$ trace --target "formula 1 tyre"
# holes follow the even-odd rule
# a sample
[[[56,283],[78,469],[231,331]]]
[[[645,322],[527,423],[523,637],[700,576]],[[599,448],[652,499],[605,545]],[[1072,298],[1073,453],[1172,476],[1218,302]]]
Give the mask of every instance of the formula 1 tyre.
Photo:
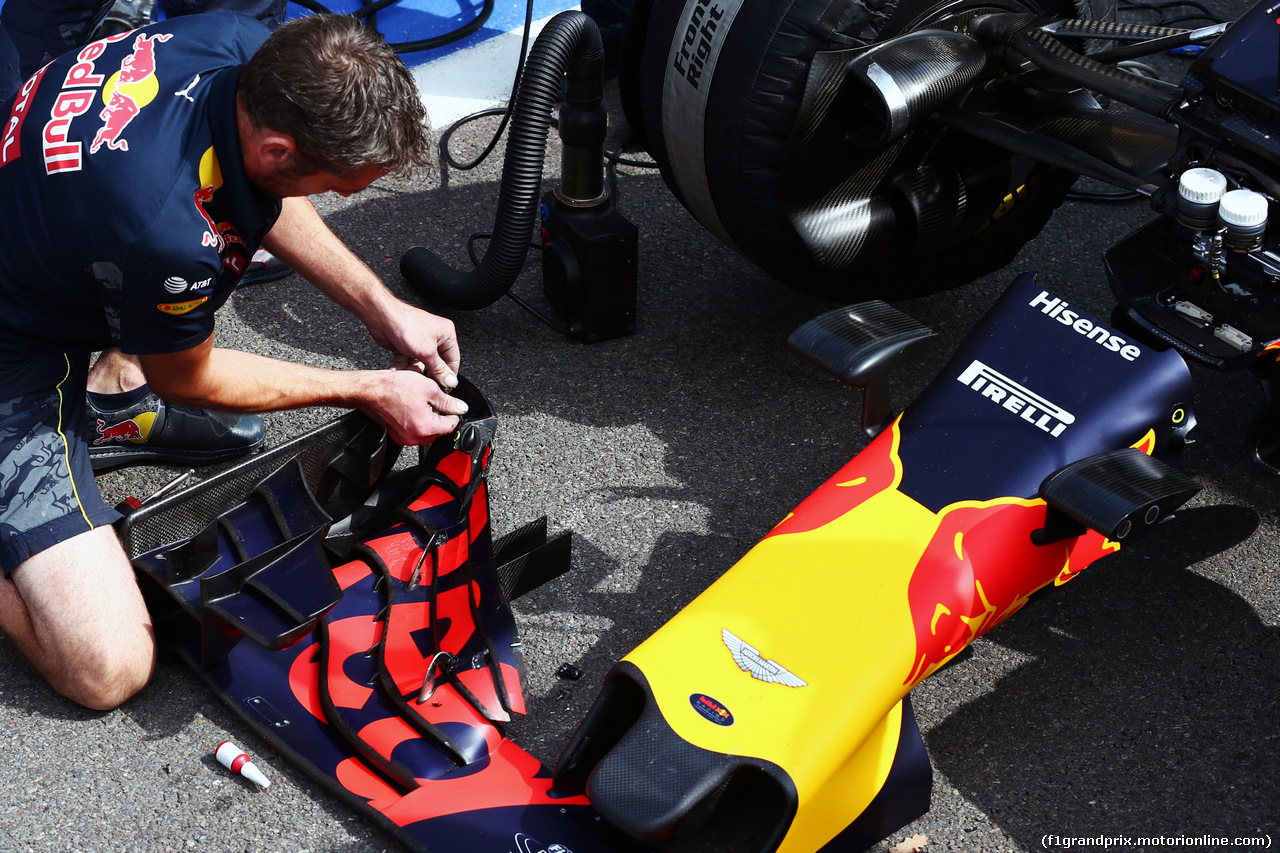
[[[975,15],[1002,12],[1030,12],[1067,17],[1084,16],[1069,0],[636,0],[625,36],[618,78],[627,119],[658,164],[669,188],[705,227],[784,284],[811,295],[848,302],[869,298],[900,299],[942,291],[1003,267],[1042,228],[1078,176],[1012,154],[929,121],[882,145],[850,142],[865,132],[866,109],[845,91],[845,68],[853,57],[893,37],[924,29],[963,32]],[[1036,112],[1030,95],[1015,90],[999,95],[1015,112]]]

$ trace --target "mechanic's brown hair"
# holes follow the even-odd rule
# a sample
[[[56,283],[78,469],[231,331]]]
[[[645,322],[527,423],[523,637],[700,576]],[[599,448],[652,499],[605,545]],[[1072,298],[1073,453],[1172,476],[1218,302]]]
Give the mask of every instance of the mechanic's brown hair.
[[[275,31],[241,71],[237,89],[240,105],[255,128],[267,127],[294,137],[302,162],[292,172],[296,177],[322,170],[350,178],[370,166],[377,166],[394,175],[404,175],[431,165],[430,124],[410,72],[377,32],[347,15],[315,14],[288,22]]]

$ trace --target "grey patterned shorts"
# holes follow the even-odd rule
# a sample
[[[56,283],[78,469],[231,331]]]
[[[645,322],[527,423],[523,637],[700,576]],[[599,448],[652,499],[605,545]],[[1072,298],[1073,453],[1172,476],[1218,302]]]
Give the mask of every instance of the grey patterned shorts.
[[[19,369],[7,363],[0,372],[0,567],[6,576],[29,557],[53,545],[120,518],[103,501],[93,477],[87,451],[85,401],[87,358],[82,354],[31,353]],[[3,382],[3,376],[21,377],[20,381]]]

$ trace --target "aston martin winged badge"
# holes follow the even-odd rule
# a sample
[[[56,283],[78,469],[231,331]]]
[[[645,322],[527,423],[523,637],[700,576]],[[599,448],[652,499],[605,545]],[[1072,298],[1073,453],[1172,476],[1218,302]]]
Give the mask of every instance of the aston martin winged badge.
[[[761,681],[780,684],[795,688],[806,686],[808,682],[803,680],[775,661],[763,658],[759,651],[726,629],[722,629],[722,640],[730,651],[734,660],[741,669]]]

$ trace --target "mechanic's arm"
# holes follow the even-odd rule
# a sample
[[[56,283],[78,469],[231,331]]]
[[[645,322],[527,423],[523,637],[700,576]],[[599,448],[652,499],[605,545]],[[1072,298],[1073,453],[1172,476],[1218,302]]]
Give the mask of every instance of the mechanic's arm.
[[[467,404],[446,394],[435,381],[414,370],[330,370],[213,346],[213,335],[191,349],[172,353],[139,356],[149,387],[165,401],[232,412],[263,412],[317,405],[359,409],[386,427],[392,440],[403,446],[421,445],[456,429]]]
[[[459,348],[452,322],[405,303],[394,296],[368,266],[358,259],[331,231],[306,198],[285,198],[281,215],[264,240],[264,246],[327,295],[363,321],[375,342],[395,354],[398,367],[416,361],[423,363],[426,373],[446,388],[455,387],[459,361]]]

